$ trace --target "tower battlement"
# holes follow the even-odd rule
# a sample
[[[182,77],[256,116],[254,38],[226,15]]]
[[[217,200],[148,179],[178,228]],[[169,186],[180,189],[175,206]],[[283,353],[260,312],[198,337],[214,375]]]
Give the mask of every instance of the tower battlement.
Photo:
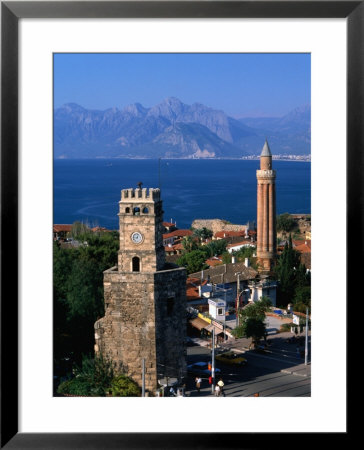
[[[128,202],[141,199],[146,201],[147,200],[155,202],[161,200],[160,193],[160,188],[148,188],[150,189],[144,188],[130,188],[128,189],[123,189],[121,192],[121,202],[125,201]]]

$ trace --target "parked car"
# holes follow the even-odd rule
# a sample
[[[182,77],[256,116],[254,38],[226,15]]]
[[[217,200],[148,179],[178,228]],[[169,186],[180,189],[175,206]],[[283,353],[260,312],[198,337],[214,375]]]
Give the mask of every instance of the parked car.
[[[209,376],[211,375],[211,371],[209,368],[209,363],[205,362],[197,362],[187,366],[187,372],[197,375],[204,375]],[[215,376],[221,373],[221,370],[215,367]]]
[[[232,365],[245,365],[247,362],[246,358],[245,358],[239,354],[235,353],[231,351],[227,351],[229,352],[224,352],[216,356],[216,360],[217,360],[222,363]]]
[[[185,343],[186,341],[186,346],[197,346],[199,345],[195,342],[194,342],[192,338],[188,337],[186,337]]]

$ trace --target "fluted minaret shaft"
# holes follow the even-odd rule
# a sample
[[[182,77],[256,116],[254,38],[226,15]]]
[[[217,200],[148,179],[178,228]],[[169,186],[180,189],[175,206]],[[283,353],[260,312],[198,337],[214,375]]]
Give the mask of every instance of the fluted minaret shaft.
[[[272,168],[272,157],[267,140],[266,140],[260,158],[260,168],[257,172],[257,254],[259,267],[262,272],[270,272],[274,264],[276,253],[276,207],[275,184],[276,173]]]

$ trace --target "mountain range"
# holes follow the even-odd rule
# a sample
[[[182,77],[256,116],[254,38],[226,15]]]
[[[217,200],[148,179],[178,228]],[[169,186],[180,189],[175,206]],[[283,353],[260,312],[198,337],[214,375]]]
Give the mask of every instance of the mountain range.
[[[105,110],[90,110],[74,103],[68,103],[54,110],[54,158],[111,158],[115,157],[140,158],[236,158],[259,154],[267,137],[273,154],[310,155],[310,133],[311,111],[309,105],[297,108],[285,116],[278,118],[244,118],[238,119],[230,117],[220,110],[216,110],[199,103],[188,105],[173,96],[150,108],[146,108],[139,103],[128,105],[124,109],[112,108]]]

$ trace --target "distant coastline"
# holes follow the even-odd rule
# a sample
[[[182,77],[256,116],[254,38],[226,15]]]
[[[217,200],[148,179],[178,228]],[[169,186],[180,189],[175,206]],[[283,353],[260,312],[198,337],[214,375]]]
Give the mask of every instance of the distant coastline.
[[[57,160],[65,160],[70,161],[75,160],[159,160],[157,159],[166,160],[198,160],[203,161],[214,160],[212,161],[219,160],[225,161],[232,160],[240,160],[238,161],[247,160],[252,160],[253,161],[261,159],[259,155],[253,155],[255,156],[233,157],[219,157],[207,158],[177,157],[162,157],[158,158],[154,157],[150,158],[146,157],[129,157],[125,156],[115,157],[106,157],[100,156],[92,158],[87,157],[83,158],[77,158],[59,157],[53,159]],[[281,161],[294,162],[311,162],[311,155],[273,155],[273,160]]]

